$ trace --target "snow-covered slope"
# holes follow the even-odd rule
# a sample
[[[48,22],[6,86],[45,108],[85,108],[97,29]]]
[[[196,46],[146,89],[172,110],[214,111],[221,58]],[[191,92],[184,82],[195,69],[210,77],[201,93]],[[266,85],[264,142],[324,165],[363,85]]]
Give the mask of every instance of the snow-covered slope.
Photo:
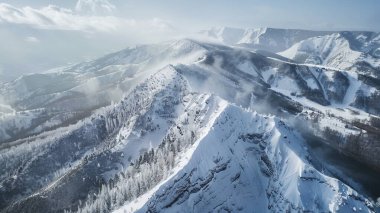
[[[12,107],[16,112],[0,114],[0,140],[12,140],[70,124],[90,115],[92,110],[108,105],[113,102],[119,101],[122,97],[153,72],[169,64],[192,62],[197,60],[206,50],[200,45],[187,39],[155,45],[145,45],[121,51],[96,60],[65,68],[58,72],[52,72],[40,74],[30,74],[21,77],[0,87],[0,100],[5,100],[6,104]]]
[[[378,54],[380,46],[380,33],[360,32],[341,32],[328,35],[315,37],[307,39],[293,45],[293,46],[278,54],[294,60],[300,63],[318,64],[341,69],[354,69],[359,72],[364,73],[369,73],[375,76],[379,77],[380,58]]]
[[[286,50],[294,44],[305,39],[316,36],[329,34],[332,32],[318,31],[313,31],[292,29],[264,28],[248,28],[244,29],[240,28],[222,27],[220,28],[213,28],[209,30],[205,30],[200,32],[200,34],[209,38],[214,39],[222,43],[229,45],[233,45],[247,47],[249,48],[265,50],[273,52],[277,52]]]
[[[353,64],[355,60],[359,58],[361,53],[354,51],[350,49],[348,41],[342,38],[339,33],[335,33],[335,34],[313,38],[308,39],[296,44],[287,50],[278,54],[292,59],[296,61],[301,63],[318,64],[345,69]]]
[[[261,212],[304,211],[321,212],[376,211],[375,200],[380,192],[373,192],[364,184],[372,172],[380,170],[379,122],[380,106],[377,79],[364,73],[326,66],[285,61],[275,53],[269,54],[243,48],[186,39],[127,49],[90,62],[86,62],[54,72],[24,76],[1,87],[0,94],[8,100],[1,108],[0,137],[0,171],[0,209],[6,212],[60,212],[67,210],[82,212],[141,211],[197,212],[202,211],[249,211],[254,208]],[[309,143],[310,138],[320,144],[326,144],[350,156],[350,160],[369,167],[363,171],[363,178],[351,176],[354,172],[349,165],[343,172],[333,166],[323,168]]]
[[[320,212],[350,211],[357,209],[369,213],[371,207],[365,204],[365,199],[337,180],[321,173],[311,166],[307,158],[307,150],[302,144],[302,139],[297,135],[282,122],[272,117],[262,116],[254,112],[249,112],[235,106],[228,105],[218,116],[208,133],[193,145],[191,156],[185,155],[189,159],[186,165],[169,180],[167,180],[138,212],[217,212],[221,211],[232,212],[249,212],[255,209],[261,212],[301,211]],[[134,210],[134,202],[117,211],[128,210]]]

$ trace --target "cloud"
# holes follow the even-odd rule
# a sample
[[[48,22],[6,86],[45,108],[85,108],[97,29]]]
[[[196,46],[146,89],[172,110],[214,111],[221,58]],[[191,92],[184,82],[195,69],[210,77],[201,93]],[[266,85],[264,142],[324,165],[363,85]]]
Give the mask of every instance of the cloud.
[[[162,30],[167,30],[169,31],[176,30],[176,29],[169,21],[158,18],[153,18],[153,19],[149,21],[149,23],[152,27]]]
[[[27,42],[34,43],[38,43],[41,41],[37,38],[32,36],[29,36],[25,38],[26,43]]]
[[[36,28],[45,29],[68,30],[95,31],[114,31],[122,27],[135,25],[135,21],[133,20],[124,19],[113,16],[106,16],[84,15],[78,14],[70,9],[58,7],[58,6],[51,5],[38,9],[26,6],[24,7],[18,8],[8,4],[0,3],[0,23],[22,24],[29,25]]]
[[[115,5],[111,4],[108,0],[78,0],[77,5],[76,3],[75,9],[78,13],[95,15],[106,14],[110,14],[116,9]]]
[[[104,32],[108,33],[135,34],[143,34],[155,32],[163,34],[164,33],[173,33],[177,30],[169,21],[157,18],[142,20],[128,19],[114,16],[110,14],[104,15],[105,12],[110,13],[115,9],[115,6],[111,4],[106,0],[78,0],[75,10],[73,10],[52,5],[49,5],[38,9],[27,6],[19,8],[5,3],[0,3],[0,23],[26,25],[33,28],[53,30],[72,30],[90,32]]]

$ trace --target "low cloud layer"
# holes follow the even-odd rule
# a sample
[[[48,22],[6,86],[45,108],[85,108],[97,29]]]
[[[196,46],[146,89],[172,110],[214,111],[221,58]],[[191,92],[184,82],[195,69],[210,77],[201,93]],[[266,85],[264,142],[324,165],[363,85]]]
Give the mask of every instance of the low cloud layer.
[[[65,30],[99,31],[114,31],[121,27],[135,26],[135,20],[131,20],[123,19],[112,16],[81,15],[70,9],[58,7],[58,6],[51,5],[38,9],[26,6],[24,7],[18,8],[8,4],[2,3],[0,5],[0,22],[3,22],[13,24],[22,24],[29,25],[36,28],[46,29]]]
[[[115,5],[111,4],[108,0],[78,0],[78,1],[75,7],[75,10],[80,13],[87,14],[92,14],[90,15],[99,14],[103,14],[103,15],[107,14],[107,15],[112,13],[116,8]]]
[[[51,30],[73,30],[89,32],[94,32],[98,31],[103,32],[115,32],[120,31],[124,32],[131,31],[146,30],[150,31],[155,30],[163,31],[164,30],[172,31],[175,29],[168,22],[157,18],[153,18],[145,20],[128,19],[117,17],[112,15],[112,11],[115,10],[115,6],[105,0],[79,0],[76,5],[75,10],[50,5],[40,8],[34,8],[27,6],[19,8],[9,4],[4,3],[0,3],[0,23],[15,24],[23,24],[35,28]]]

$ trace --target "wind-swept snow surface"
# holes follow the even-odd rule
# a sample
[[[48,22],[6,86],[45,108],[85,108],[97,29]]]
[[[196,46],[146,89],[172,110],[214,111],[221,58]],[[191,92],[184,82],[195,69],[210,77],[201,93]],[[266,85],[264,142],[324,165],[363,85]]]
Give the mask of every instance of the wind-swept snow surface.
[[[302,146],[301,138],[282,122],[274,118],[260,115],[255,112],[249,112],[235,106],[228,105],[218,116],[207,135],[202,138],[190,148],[195,150],[191,156],[184,154],[185,159],[190,158],[188,162],[176,175],[165,182],[138,212],[199,212],[203,211],[208,212],[222,211],[233,212],[250,212],[256,210],[261,212],[270,211],[275,212],[286,211],[306,211],[317,212],[350,211],[355,208],[369,213],[371,207],[366,205],[365,199],[344,184],[319,172],[312,167],[307,159],[308,154],[306,148]],[[136,209],[132,202],[115,212],[129,212]]]

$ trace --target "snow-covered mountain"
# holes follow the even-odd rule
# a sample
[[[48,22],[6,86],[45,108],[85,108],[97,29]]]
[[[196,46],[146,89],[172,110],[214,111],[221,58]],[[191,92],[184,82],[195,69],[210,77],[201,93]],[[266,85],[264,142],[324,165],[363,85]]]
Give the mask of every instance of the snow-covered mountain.
[[[162,44],[141,46],[137,48],[126,49],[122,51],[106,56],[95,61],[87,62],[61,69],[57,71],[40,74],[33,74],[25,75],[12,82],[6,84],[0,88],[0,100],[6,100],[4,107],[9,113],[3,113],[0,132],[0,140],[8,140],[21,138],[72,123],[90,115],[92,110],[108,105],[112,102],[119,101],[123,95],[132,89],[144,78],[158,68],[168,64],[176,64],[179,60],[183,63],[199,56],[204,50],[195,44],[181,44],[181,42],[172,42]]]
[[[0,166],[0,197],[0,210],[7,212],[135,212],[197,212],[201,211],[260,212],[345,212],[354,211],[377,212],[376,199],[380,196],[379,173],[380,169],[379,144],[380,123],[379,78],[371,72],[365,72],[359,67],[347,69],[338,63],[324,63],[309,59],[301,61],[295,55],[302,54],[312,58],[314,52],[308,53],[298,47],[319,42],[323,38],[329,39],[334,53],[341,51],[338,57],[351,57],[350,51],[376,56],[375,36],[360,46],[360,36],[354,36],[347,48],[340,37],[343,33],[271,29],[243,30],[225,28],[215,34],[225,45],[187,39],[129,48],[88,62],[40,74],[29,74],[0,87]],[[312,47],[316,52],[325,50],[318,44]],[[294,58],[287,53],[296,51]]]
[[[283,51],[289,48],[296,43],[309,38],[318,36],[331,34],[331,32],[321,31],[300,30],[294,29],[283,29],[263,27],[264,28],[244,28],[221,27],[219,28],[213,28],[209,30],[205,30],[200,32],[200,34],[218,41],[228,45],[233,45],[247,47],[257,49],[266,50],[272,52],[278,52]]]
[[[341,69],[354,69],[358,72],[376,76],[379,77],[380,63],[380,33],[366,32],[341,32],[328,35],[315,37],[307,39],[295,44],[290,48],[278,54],[294,60],[300,63],[320,64]]]

